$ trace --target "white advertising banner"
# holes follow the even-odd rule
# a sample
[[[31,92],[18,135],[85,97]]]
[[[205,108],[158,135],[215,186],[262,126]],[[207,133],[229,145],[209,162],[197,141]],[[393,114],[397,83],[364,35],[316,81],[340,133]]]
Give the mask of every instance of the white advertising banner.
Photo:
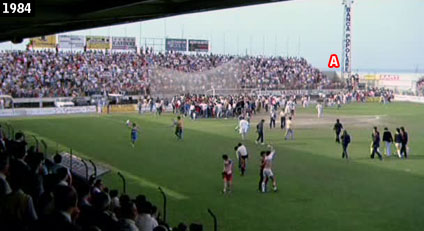
[[[59,45],[60,48],[73,49],[83,49],[85,45],[85,36],[73,35],[59,35],[58,39]]]
[[[0,110],[0,117],[11,117],[32,116],[50,115],[71,114],[96,113],[96,106],[79,106],[81,107],[77,107],[49,108],[24,108],[10,109],[6,109]]]
[[[424,103],[424,97],[418,96],[401,95],[395,95],[394,97],[394,101],[405,102]]]
[[[112,49],[123,50],[136,50],[136,38],[134,37],[112,37]]]

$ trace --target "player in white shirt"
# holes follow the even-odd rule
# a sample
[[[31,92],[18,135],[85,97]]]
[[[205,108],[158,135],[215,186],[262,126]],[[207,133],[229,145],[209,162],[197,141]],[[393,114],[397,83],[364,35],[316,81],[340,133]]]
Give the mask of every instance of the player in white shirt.
[[[243,176],[246,170],[247,166],[248,153],[247,149],[243,144],[239,143],[238,144],[235,148],[234,148],[236,152],[236,156],[239,162],[239,166],[241,173],[242,177]]]
[[[250,126],[249,122],[245,119],[243,118],[245,117],[241,117],[239,123],[239,125],[235,128],[237,129],[238,127],[239,131],[240,135],[241,133],[242,140],[244,140],[247,134],[250,127]]]
[[[321,103],[318,103],[316,106],[317,112],[317,116],[318,118],[322,118],[323,114],[323,107]]]
[[[222,174],[224,182],[224,186],[223,193],[229,193],[231,192],[232,180],[232,171],[233,163],[231,159],[229,159],[228,155],[224,154],[222,157],[224,161],[224,166]]]
[[[267,146],[271,149],[271,151],[267,151],[264,158],[263,178],[262,187],[262,192],[266,192],[266,186],[267,182],[268,181],[264,180],[268,178],[271,179],[273,184],[273,188],[274,192],[277,191],[277,186],[276,179],[272,171],[272,162],[276,152],[275,153],[275,149],[270,145]]]

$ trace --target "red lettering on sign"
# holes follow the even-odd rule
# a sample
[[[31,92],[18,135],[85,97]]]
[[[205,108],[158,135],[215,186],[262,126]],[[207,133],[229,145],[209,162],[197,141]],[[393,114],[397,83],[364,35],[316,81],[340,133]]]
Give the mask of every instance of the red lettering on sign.
[[[338,56],[336,54],[332,54],[331,56],[330,54],[330,57],[328,65],[329,68],[339,68],[340,66],[339,59],[338,61]]]

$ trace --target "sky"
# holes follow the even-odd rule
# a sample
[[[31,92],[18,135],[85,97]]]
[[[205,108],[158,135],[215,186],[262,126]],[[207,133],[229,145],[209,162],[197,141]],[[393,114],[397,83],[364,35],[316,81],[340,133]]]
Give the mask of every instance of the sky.
[[[313,65],[325,70],[331,54],[338,54],[341,60],[343,20],[343,9],[342,0],[295,0],[282,2],[176,16],[128,24],[69,32],[63,34],[90,35],[111,35],[137,37],[137,43],[143,45],[147,43],[162,43],[164,37],[172,38],[205,39],[210,41],[212,53],[223,54],[241,54],[275,56],[300,56],[305,58]],[[355,0],[352,9],[352,71],[389,72],[407,71],[412,72],[424,72],[424,13],[424,0]],[[27,39],[22,44],[0,43],[0,50],[9,49],[24,49]]]

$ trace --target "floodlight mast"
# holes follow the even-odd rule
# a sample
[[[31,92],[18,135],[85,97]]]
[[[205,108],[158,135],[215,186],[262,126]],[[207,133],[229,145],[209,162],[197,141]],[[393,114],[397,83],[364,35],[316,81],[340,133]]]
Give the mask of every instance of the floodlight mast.
[[[351,16],[353,0],[343,0],[344,11],[343,18],[343,28],[342,49],[341,70],[341,75],[342,79],[344,79],[351,76],[351,45],[352,29]]]

